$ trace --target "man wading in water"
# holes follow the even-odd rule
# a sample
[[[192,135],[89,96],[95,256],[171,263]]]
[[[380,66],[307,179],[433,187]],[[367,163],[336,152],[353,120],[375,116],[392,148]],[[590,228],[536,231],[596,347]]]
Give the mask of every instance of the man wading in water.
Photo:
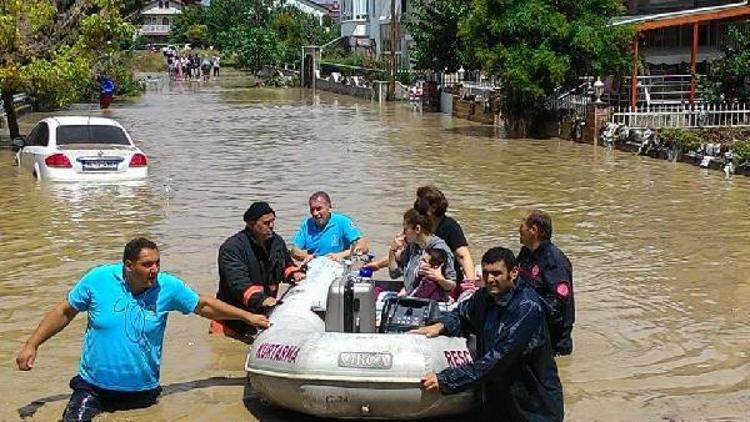
[[[475,292],[472,297],[460,303],[456,309],[441,316],[436,324],[414,330],[410,333],[435,337],[441,335],[457,336],[472,334],[477,335],[477,359],[472,362],[456,364],[438,373],[428,373],[422,380],[423,387],[428,391],[452,394],[478,387],[480,391],[481,405],[481,420],[486,421],[544,421],[555,422],[563,420],[563,392],[555,362],[552,355],[552,347],[545,319],[545,303],[528,283],[518,281],[518,271],[515,257],[509,249],[498,247],[487,250],[481,261],[484,287]]]
[[[73,393],[63,415],[63,421],[89,421],[103,411],[120,410],[147,407],[155,403],[160,393],[159,374],[162,348],[168,313],[174,310],[187,314],[195,313],[206,318],[240,320],[247,324],[260,327],[268,327],[268,318],[233,307],[212,297],[197,294],[178,278],[168,273],[160,273],[160,253],[155,243],[143,238],[137,238],[126,244],[122,263],[99,266],[91,270],[72,288],[66,299],[53,308],[44,318],[18,354],[16,361],[20,370],[27,371],[33,367],[39,346],[65,328],[79,312],[88,311],[88,322],[83,341],[79,373],[70,382]]]

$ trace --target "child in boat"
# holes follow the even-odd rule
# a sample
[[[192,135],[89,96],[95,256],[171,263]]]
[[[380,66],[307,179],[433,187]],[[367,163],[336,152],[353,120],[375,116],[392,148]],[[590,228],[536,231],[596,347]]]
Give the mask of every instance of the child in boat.
[[[431,299],[442,302],[447,302],[449,299],[449,291],[447,291],[437,282],[425,275],[418,275],[418,283],[413,292],[409,295],[413,297]],[[448,258],[447,254],[444,250],[428,248],[424,252],[422,256],[420,266],[428,266],[432,268],[441,270],[443,277],[445,277],[445,264]]]

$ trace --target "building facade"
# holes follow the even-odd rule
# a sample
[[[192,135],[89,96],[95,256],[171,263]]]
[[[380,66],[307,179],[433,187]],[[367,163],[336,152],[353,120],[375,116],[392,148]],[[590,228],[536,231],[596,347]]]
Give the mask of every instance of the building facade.
[[[381,59],[390,54],[391,48],[395,48],[397,67],[401,69],[410,69],[409,56],[409,47],[412,39],[402,21],[403,14],[408,12],[409,6],[409,0],[343,0],[341,7],[341,35],[348,40],[350,47],[356,51],[372,54],[376,58]],[[391,1],[395,1],[397,33],[395,41],[391,42]]]
[[[722,56],[721,47],[726,44],[728,31],[731,26],[737,26],[748,32],[749,28],[747,21],[747,11],[749,7],[746,2],[711,0],[677,1],[671,0],[632,0],[627,2],[629,14],[615,19],[615,24],[634,24],[638,31],[638,50],[647,72],[651,74],[690,74],[694,69],[698,73],[705,73],[711,61]]]
[[[303,12],[311,15],[318,19],[320,25],[322,25],[324,17],[329,16],[329,11],[326,7],[311,0],[278,0],[277,7],[290,6],[295,7]]]
[[[185,6],[181,0],[160,0],[146,3],[140,13],[142,25],[139,30],[139,34],[147,39],[149,44],[156,44],[154,45],[166,44],[171,34],[171,27],[175,16],[181,14]]]

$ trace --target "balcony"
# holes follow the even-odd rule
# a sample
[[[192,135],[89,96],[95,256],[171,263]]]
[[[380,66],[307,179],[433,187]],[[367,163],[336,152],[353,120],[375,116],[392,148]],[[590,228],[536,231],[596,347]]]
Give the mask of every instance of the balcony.
[[[170,31],[171,25],[142,25],[140,28],[140,35],[148,36],[169,35]]]

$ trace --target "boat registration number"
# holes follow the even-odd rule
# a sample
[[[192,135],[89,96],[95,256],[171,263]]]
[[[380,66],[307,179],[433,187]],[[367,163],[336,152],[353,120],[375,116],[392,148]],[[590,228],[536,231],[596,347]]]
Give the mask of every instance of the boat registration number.
[[[379,369],[388,369],[392,367],[393,356],[389,353],[361,352],[343,352],[339,354],[338,365],[340,367]]]

